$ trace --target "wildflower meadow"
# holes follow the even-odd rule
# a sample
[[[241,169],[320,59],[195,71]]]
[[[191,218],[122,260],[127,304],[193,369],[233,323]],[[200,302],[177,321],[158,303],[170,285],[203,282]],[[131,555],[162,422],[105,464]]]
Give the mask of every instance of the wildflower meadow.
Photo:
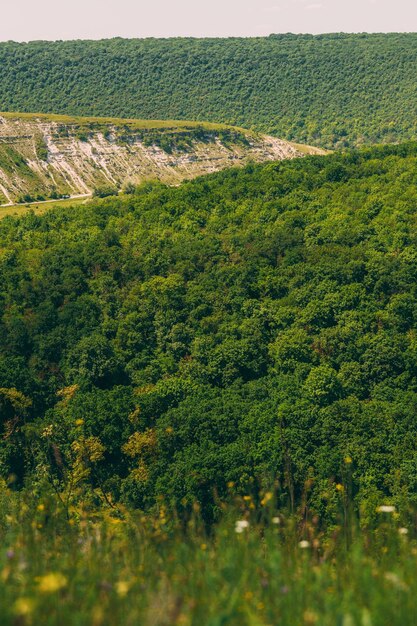
[[[67,517],[57,499],[16,496],[3,487],[2,498],[0,568],[1,626],[138,626],[282,626],[411,626],[415,625],[417,585],[417,545],[415,529],[411,523],[405,526],[394,506],[381,503],[373,529],[359,529],[353,521],[349,528],[341,523],[324,532],[315,519],[276,512],[271,498],[261,510],[255,510],[250,497],[224,506],[221,522],[208,528],[203,522],[197,506],[186,523],[161,503],[152,516],[116,508],[97,511],[74,508]]]

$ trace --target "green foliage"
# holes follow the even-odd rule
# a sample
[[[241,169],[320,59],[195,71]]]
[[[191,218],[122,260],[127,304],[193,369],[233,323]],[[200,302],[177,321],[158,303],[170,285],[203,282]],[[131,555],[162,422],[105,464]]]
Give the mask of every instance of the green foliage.
[[[0,44],[0,109],[6,110],[136,118],[185,119],[218,121],[272,133],[295,141],[326,147],[359,145],[369,143],[416,139],[416,33],[404,34],[379,34],[275,35],[263,38],[193,39],[153,39],[19,43],[9,42]],[[170,150],[169,139],[163,137],[164,149]],[[182,149],[187,150],[186,142],[181,142]],[[329,177],[341,174],[329,171]]]
[[[136,190],[137,186],[133,183],[131,182],[127,182],[124,186],[122,190],[123,193],[128,195],[133,194],[137,191]]]
[[[51,210],[42,216],[29,213],[19,219],[5,218],[0,224],[0,389],[6,390],[0,400],[8,431],[2,446],[1,475],[16,475],[16,486],[36,478],[40,467],[69,507],[89,491],[96,497],[144,509],[152,509],[162,496],[186,513],[198,499],[207,521],[218,516],[217,498],[223,498],[232,482],[236,491],[259,500],[263,488],[279,483],[279,506],[307,506],[327,525],[334,523],[334,486],[344,481],[348,456],[352,502],[361,513],[363,525],[372,523],[376,501],[386,499],[405,509],[415,498],[416,475],[417,399],[416,183],[417,145],[407,144],[230,170],[170,188],[157,182],[144,184],[128,195],[95,200],[89,205]],[[90,441],[101,453],[81,466],[80,453]],[[13,404],[11,393],[28,400],[24,407]]]
[[[109,185],[105,186],[96,187],[93,191],[93,197],[98,198],[104,198],[110,196],[117,196],[118,192],[117,188],[113,186]]]
[[[48,154],[49,154],[47,145],[43,137],[40,137],[36,138],[36,153],[39,159],[46,162],[48,159]]]

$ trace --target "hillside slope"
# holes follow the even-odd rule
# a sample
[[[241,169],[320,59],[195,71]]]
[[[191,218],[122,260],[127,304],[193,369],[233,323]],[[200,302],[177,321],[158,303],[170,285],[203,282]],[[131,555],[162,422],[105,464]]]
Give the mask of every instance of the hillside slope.
[[[85,118],[0,113],[0,204],[68,195],[90,194],[93,189],[102,185],[110,185],[120,188],[127,182],[137,183],[150,179],[158,179],[166,183],[175,183],[233,165],[245,164],[250,160],[256,161],[279,160],[303,155],[300,149],[278,139],[239,129],[214,124]]]
[[[278,35],[264,38],[125,40],[13,43],[0,43],[0,110],[42,111],[78,115],[118,116],[127,118],[208,120],[251,128],[291,140],[329,148],[366,143],[392,142],[416,138],[417,86],[415,75],[417,60],[417,34],[336,34],[330,35]]]
[[[230,481],[238,492],[258,498],[258,489],[280,485],[280,503],[298,504],[331,523],[338,514],[337,483],[346,483],[366,523],[381,503],[416,503],[417,467],[417,252],[417,143],[230,169],[173,187],[154,184],[141,185],[134,194],[18,218],[4,218],[0,227],[0,476],[33,477],[46,467],[62,490],[74,464],[74,449],[100,451],[84,483],[140,508],[151,506],[161,497],[184,508],[197,498],[209,511],[214,492],[225,499]]]

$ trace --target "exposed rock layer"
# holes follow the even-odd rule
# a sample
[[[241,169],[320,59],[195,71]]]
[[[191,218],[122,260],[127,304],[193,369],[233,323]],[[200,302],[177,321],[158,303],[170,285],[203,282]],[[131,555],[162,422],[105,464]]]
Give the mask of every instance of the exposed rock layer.
[[[74,195],[85,194],[102,185],[121,187],[128,182],[139,183],[148,179],[156,179],[172,184],[233,165],[245,164],[249,161],[277,160],[302,156],[302,152],[297,147],[279,139],[233,128],[189,123],[141,122],[118,120],[84,120],[80,118],[62,118],[55,116],[0,114],[0,203],[5,204],[31,198],[48,198],[57,194]]]

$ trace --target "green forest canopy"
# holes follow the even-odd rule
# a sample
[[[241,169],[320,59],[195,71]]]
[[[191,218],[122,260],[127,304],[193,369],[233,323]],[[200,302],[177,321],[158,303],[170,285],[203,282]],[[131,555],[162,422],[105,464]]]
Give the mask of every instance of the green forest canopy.
[[[417,139],[416,90],[417,34],[363,34],[295,35],[287,34],[261,38],[197,39],[150,39],[16,43],[0,43],[0,110],[157,119],[188,119],[226,123],[256,129],[295,141],[330,148],[382,142]]]
[[[41,467],[62,484],[83,450],[95,468],[87,480],[121,501],[146,509],[161,495],[184,506],[196,499],[209,505],[214,492],[225,494],[231,481],[239,493],[254,492],[278,479],[283,497],[297,504],[308,480],[310,505],[323,516],[333,516],[334,485],[343,479],[348,458],[354,498],[365,514],[385,497],[415,503],[417,482],[417,286],[417,144],[407,144],[230,170],[170,188],[157,183],[143,185],[131,196],[95,201],[89,205],[5,219],[0,224],[0,396],[1,432],[0,471],[3,476],[15,474],[17,482],[39,480]]]

